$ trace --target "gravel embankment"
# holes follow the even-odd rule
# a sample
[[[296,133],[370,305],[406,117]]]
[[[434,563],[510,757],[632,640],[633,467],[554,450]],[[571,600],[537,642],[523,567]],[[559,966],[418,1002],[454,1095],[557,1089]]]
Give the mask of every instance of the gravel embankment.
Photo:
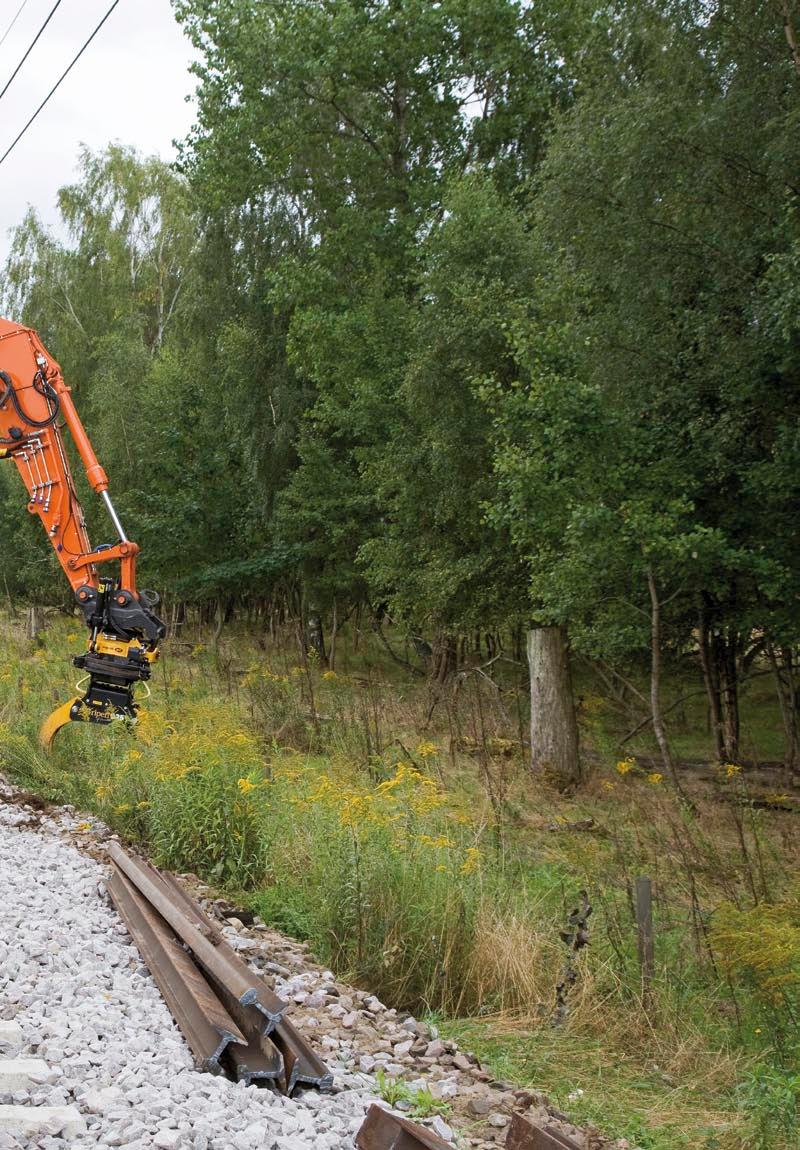
[[[424,1087],[445,1109],[421,1120],[454,1147],[495,1150],[504,1143],[512,1112],[523,1111],[538,1124],[554,1126],[591,1150],[624,1150],[624,1139],[612,1144],[592,1130],[579,1131],[540,1094],[494,1080],[476,1059],[424,1023],[385,1007],[375,996],[341,983],[309,955],[307,947],[256,921],[247,926],[193,876],[185,876],[188,887],[221,922],[229,942],[291,1007],[291,1018],[334,1072],[334,1093],[303,1092],[290,1099],[196,1071],[189,1052],[142,960],[104,891],[104,844],[110,833],[97,819],[85,819],[70,808],[53,808],[15,792],[0,776],[0,1150],[111,1147],[145,1150],[354,1150],[355,1135],[376,1092],[375,1069],[406,1083],[412,1092]],[[14,1128],[15,1115],[30,1116],[40,1107],[55,1108],[51,1124],[35,1135]],[[9,1069],[24,1079],[16,1084]],[[412,1109],[400,1100],[398,1110]]]
[[[100,864],[58,837],[59,825],[46,817],[36,832],[19,825],[27,820],[16,808],[0,804],[0,1020],[15,1020],[22,1029],[23,1045],[14,1055],[42,1059],[49,1065],[46,1080],[16,1091],[0,1093],[0,1105],[75,1106],[86,1123],[86,1131],[67,1139],[47,1134],[26,1140],[0,1129],[0,1147],[36,1146],[46,1150],[72,1146],[212,1150],[351,1150],[371,1097],[363,1075],[348,1075],[331,1060],[337,1078],[334,1094],[307,1092],[292,1100],[255,1087],[248,1088],[195,1070],[189,1052],[124,926],[100,891],[105,872]]]

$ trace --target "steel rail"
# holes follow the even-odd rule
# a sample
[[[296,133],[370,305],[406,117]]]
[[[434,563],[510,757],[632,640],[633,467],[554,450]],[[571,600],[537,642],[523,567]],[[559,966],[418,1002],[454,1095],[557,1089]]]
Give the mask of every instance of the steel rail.
[[[396,1115],[373,1103],[370,1108],[365,1119],[356,1136],[356,1146],[361,1150],[452,1150],[452,1142],[447,1142],[431,1131]]]
[[[253,1007],[260,1012],[272,1028],[281,1019],[288,1004],[276,996],[225,943],[216,938],[212,941],[208,929],[203,934],[195,922],[191,921],[172,890],[148,872],[154,870],[128,854],[115,842],[108,845],[108,856],[190,949],[197,963],[218,983],[226,987],[240,1005]]]
[[[542,1127],[535,1125],[531,1119],[521,1114],[513,1114],[506,1142],[506,1150],[581,1150],[579,1144],[551,1126]]]
[[[279,1052],[273,1047],[274,1054],[270,1055],[253,1042],[244,1047],[230,1047],[226,1060],[229,1064],[234,1079],[250,1085],[256,1082],[266,1082],[280,1088],[284,1077],[284,1069],[283,1060]]]
[[[222,1057],[232,1044],[245,1048],[246,1039],[219,1001],[172,930],[120,870],[116,870],[107,885],[108,891],[189,1046],[202,1069],[217,1074],[223,1073]]]
[[[333,1076],[328,1067],[289,1020],[285,1016],[268,1029],[264,1028],[263,1019],[253,1015],[252,1008],[242,1007],[233,1002],[226,987],[215,982],[215,990],[250,1042],[249,1052],[237,1051],[239,1058],[255,1058],[259,1049],[262,1059],[269,1060],[277,1053],[282,1065],[282,1088],[290,1096],[297,1086],[313,1086],[325,1091],[333,1087]],[[226,945],[221,929],[189,895],[174,876],[167,872],[161,873],[146,864],[176,896],[195,925],[210,938],[219,938],[217,945]]]

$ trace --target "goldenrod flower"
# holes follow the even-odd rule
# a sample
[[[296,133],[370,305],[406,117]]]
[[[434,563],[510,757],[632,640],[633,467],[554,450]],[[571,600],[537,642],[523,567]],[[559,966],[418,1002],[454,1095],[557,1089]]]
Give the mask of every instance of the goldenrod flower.
[[[246,795],[256,788],[256,785],[249,778],[240,778],[237,782],[237,786],[243,795]]]
[[[418,836],[418,840],[421,844],[429,847],[433,849],[446,849],[454,847],[456,845],[454,841],[443,835],[440,835],[435,838],[425,834]]]
[[[439,748],[436,744],[429,742],[421,742],[415,751],[420,758],[425,759],[435,756],[439,753]]]

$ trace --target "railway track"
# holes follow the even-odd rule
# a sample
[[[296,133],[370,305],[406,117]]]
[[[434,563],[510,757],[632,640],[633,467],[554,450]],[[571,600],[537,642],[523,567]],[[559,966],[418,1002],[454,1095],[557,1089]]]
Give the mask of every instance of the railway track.
[[[483,1134],[474,1120],[462,1132],[437,1118],[418,1124],[378,1103],[375,1079],[356,1068],[375,1063],[381,1044],[403,1060],[403,1067],[383,1059],[390,1073],[413,1075],[414,1056],[398,1053],[410,1044],[401,1037],[426,1029],[411,1018],[408,1030],[366,994],[358,998],[362,1008],[349,1014],[337,1004],[360,992],[330,984],[331,972],[291,974],[280,946],[274,953],[280,962],[257,961],[252,943],[208,913],[173,876],[162,874],[112,843],[75,849],[88,824],[68,808],[49,812],[11,802],[0,778],[0,1088],[0,1150],[123,1147],[128,1150],[442,1150],[454,1146],[487,1149],[503,1145],[516,1126]],[[433,1056],[444,1043],[415,1039],[443,1090],[453,1073],[454,1047]],[[581,1143],[516,1141],[513,1150],[583,1150]],[[324,1000],[342,1024],[341,1039],[330,1038],[331,1021],[324,1022]],[[277,993],[252,968],[279,969]],[[487,1076],[475,1069],[460,1072],[467,1090]],[[357,1054],[361,1042],[377,1056]]]

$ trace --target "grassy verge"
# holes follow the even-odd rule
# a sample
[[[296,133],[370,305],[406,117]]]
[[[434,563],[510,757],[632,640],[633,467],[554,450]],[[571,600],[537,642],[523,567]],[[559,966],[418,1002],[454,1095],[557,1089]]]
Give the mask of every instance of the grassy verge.
[[[176,643],[155,678],[151,703],[136,732],[75,727],[61,734],[53,757],[40,755],[34,737],[42,716],[70,692],[68,653],[81,643],[77,627],[56,619],[39,647],[25,642],[8,621],[0,629],[0,714],[3,769],[47,797],[95,812],[165,865],[201,874],[287,932],[309,939],[322,959],[397,1006],[435,1014],[502,1075],[544,1090],[573,1115],[650,1150],[676,1146],[700,1150],[784,1150],[797,1145],[796,992],[800,979],[800,914],[789,875],[796,861],[792,813],[756,809],[737,763],[690,783],[698,814],[688,814],[674,799],[652,761],[646,734],[616,747],[630,717],[591,680],[581,684],[582,735],[594,769],[578,794],[565,798],[527,774],[520,732],[526,723],[520,683],[487,684],[469,676],[450,692],[431,694],[426,684],[406,681],[371,651],[348,655],[336,674],[280,646],[266,655],[239,634],[215,649]],[[657,975],[645,996],[638,965],[630,892],[637,873],[653,877],[656,894]],[[577,957],[565,1020],[554,1026],[554,996],[568,957],[560,933],[581,889],[591,898],[590,943]],[[770,747],[773,720],[768,697],[748,702],[753,745]],[[708,747],[686,714],[685,751],[702,760]]]

